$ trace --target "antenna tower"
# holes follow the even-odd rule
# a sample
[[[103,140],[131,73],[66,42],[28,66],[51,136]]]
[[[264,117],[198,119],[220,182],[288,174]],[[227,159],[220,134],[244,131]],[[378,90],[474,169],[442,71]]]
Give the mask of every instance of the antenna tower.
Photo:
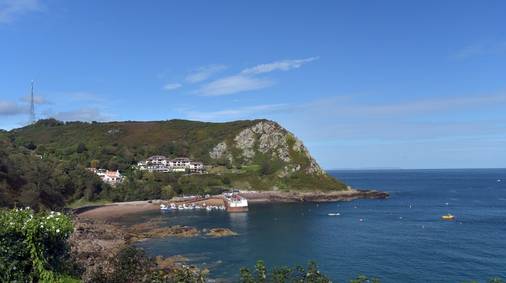
[[[31,85],[31,89],[30,106],[30,122],[31,124],[35,123],[35,119],[36,119],[35,115],[35,111],[34,94],[34,82],[32,79]]]

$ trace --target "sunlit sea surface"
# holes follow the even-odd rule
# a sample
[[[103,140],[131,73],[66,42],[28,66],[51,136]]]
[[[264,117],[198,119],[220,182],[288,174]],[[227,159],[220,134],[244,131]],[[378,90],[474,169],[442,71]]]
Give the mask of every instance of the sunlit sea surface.
[[[346,282],[351,278],[360,274],[379,277],[384,282],[460,282],[473,279],[482,281],[495,276],[506,277],[506,169],[468,169],[464,170],[391,170],[329,171],[332,175],[356,188],[372,188],[389,192],[392,196],[386,200],[358,200],[350,202],[275,204],[252,204],[248,213],[231,214],[219,211],[148,212],[122,219],[126,225],[153,220],[161,220],[164,225],[188,225],[200,228],[227,227],[240,234],[236,237],[216,238],[177,238],[151,239],[137,244],[151,255],[182,255],[188,258],[192,264],[211,269],[210,277],[227,279],[232,282],[237,280],[240,268],[246,266],[252,267],[257,259],[263,259],[268,266],[305,264],[310,260],[316,260],[322,271],[336,281]],[[441,216],[448,213],[455,215],[457,219],[452,222],[442,221]],[[329,216],[328,213],[340,213],[340,216]]]

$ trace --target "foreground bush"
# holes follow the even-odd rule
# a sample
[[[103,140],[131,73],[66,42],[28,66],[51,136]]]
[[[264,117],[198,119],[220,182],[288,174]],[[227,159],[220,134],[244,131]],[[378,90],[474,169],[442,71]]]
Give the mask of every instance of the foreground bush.
[[[58,212],[43,212],[35,214],[30,208],[22,209],[0,210],[0,282],[61,282],[70,280],[67,274],[72,273],[68,266],[69,252],[69,247],[67,243],[68,238],[73,229],[72,220],[68,217]]]
[[[278,283],[289,282],[300,282],[323,283],[327,283],[331,282],[328,278],[319,271],[315,262],[310,262],[306,270],[302,265],[295,268],[285,267],[281,267],[273,268],[269,273],[263,261],[259,260],[255,266],[255,271],[251,272],[248,268],[242,268],[240,271],[241,282],[246,283],[259,283],[274,282]]]

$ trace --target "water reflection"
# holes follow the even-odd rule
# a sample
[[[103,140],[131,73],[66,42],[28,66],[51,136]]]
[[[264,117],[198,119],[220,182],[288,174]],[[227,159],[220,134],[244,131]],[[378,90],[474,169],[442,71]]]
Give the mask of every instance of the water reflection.
[[[237,212],[235,213],[229,213],[230,225],[232,230],[236,229],[237,230],[246,230],[248,225],[248,212]]]

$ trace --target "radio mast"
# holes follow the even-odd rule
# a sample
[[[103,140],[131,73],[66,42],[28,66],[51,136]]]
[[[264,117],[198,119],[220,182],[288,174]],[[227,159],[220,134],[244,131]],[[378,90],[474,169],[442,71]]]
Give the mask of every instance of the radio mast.
[[[34,82],[32,79],[31,85],[31,89],[30,106],[30,124],[31,124],[35,123],[35,118],[36,120],[35,114],[34,91]]]

